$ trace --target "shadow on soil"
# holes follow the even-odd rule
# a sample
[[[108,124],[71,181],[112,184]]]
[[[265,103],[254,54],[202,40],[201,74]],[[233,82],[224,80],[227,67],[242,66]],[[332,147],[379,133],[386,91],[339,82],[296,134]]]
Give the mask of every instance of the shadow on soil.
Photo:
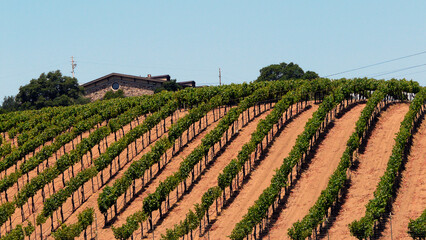
[[[326,127],[324,131],[320,135],[318,139],[313,146],[311,150],[305,159],[301,166],[301,170],[298,172],[293,181],[287,189],[283,198],[279,201],[278,205],[275,210],[268,222],[260,234],[260,239],[268,238],[269,229],[271,229],[280,217],[283,209],[287,207],[288,198],[293,191],[297,183],[300,179],[302,174],[308,169],[310,164],[312,160],[315,156],[321,144],[324,140],[326,136],[329,132],[334,126],[334,120],[332,120]],[[360,104],[365,103],[365,101],[360,101],[351,104],[336,115],[337,120],[356,106]]]

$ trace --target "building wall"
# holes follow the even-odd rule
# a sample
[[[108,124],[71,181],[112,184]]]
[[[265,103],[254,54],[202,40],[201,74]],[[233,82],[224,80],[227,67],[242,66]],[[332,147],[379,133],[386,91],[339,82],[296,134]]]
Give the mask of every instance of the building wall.
[[[126,97],[132,96],[149,95],[153,94],[155,89],[161,86],[161,82],[154,82],[134,79],[130,78],[118,77],[113,76],[113,77],[108,78],[94,84],[85,87],[85,96],[91,99],[92,101],[102,99],[107,91],[113,90],[112,86],[115,82],[119,84],[119,88],[117,90],[121,89]]]

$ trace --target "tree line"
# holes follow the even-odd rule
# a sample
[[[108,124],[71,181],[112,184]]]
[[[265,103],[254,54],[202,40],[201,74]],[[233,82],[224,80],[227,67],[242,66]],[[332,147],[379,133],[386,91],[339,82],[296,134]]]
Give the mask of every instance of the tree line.
[[[33,79],[26,85],[19,87],[19,93],[15,96],[6,96],[4,99],[0,109],[0,113],[22,110],[31,110],[40,109],[45,107],[66,106],[89,103],[90,99],[84,97],[84,88],[80,86],[76,78],[62,75],[61,71],[57,70],[46,73],[42,73],[37,79]],[[312,71],[305,71],[300,67],[292,62],[288,63],[282,62],[283,63],[269,65],[259,70],[260,74],[256,81],[270,81],[296,79],[314,79],[319,77],[318,74]],[[155,90],[156,93],[164,90],[169,91],[177,91],[184,88],[176,82],[176,78],[165,83],[160,87]],[[103,99],[123,98],[125,93],[121,90],[115,91],[111,90],[106,93]]]

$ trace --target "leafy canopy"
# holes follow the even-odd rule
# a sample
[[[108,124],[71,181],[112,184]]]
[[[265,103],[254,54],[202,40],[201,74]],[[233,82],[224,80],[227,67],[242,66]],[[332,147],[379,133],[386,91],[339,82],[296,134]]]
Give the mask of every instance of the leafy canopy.
[[[177,83],[176,80],[177,79],[170,79],[172,80],[163,83],[161,87],[155,89],[155,93],[156,93],[160,92],[164,90],[169,91],[177,91],[184,88],[183,87],[183,86]]]
[[[38,109],[51,106],[65,106],[89,102],[82,97],[84,90],[78,83],[77,79],[66,76],[63,76],[59,70],[53,71],[46,74],[42,73],[38,79],[32,79],[29,84],[20,87],[19,92],[15,97],[11,96],[5,98],[2,106],[5,110],[14,111],[12,110]]]
[[[300,79],[314,79],[319,77],[318,74],[312,71],[308,71],[305,73],[302,68],[292,62],[288,64],[284,62],[283,62],[279,64],[273,64],[268,66],[261,69],[260,70],[260,75],[257,79],[256,81],[273,81],[277,80]]]

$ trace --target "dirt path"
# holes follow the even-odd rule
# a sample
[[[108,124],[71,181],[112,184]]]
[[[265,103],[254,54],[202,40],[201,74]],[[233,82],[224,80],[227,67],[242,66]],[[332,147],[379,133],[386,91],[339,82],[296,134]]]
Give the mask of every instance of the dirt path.
[[[394,138],[399,129],[400,123],[408,110],[408,104],[396,104],[390,106],[387,110],[382,113],[369,139],[364,152],[359,155],[359,165],[357,169],[351,172],[351,185],[348,190],[345,201],[335,221],[328,232],[330,239],[357,239],[350,236],[348,225],[354,220],[359,219],[365,214],[365,206],[372,197],[380,178],[386,170],[387,163],[391,153],[394,142]]]
[[[407,229],[409,220],[418,218],[422,213],[426,205],[426,165],[425,167],[426,159],[426,120],[424,120],[418,131],[415,135],[413,141],[413,145],[411,149],[411,153],[408,159],[402,174],[402,180],[400,189],[399,189],[397,197],[393,205],[392,218],[392,235],[393,239],[412,239],[407,233]],[[382,237],[381,239],[390,239],[391,234],[390,227],[390,222],[388,221]]]
[[[274,144],[269,150],[267,156],[262,160],[260,164],[251,174],[249,182],[244,185],[230,206],[225,209],[223,209],[217,220],[210,229],[209,233],[210,239],[224,239],[230,235],[236,223],[238,223],[247,212],[248,208],[253,205],[265,188],[269,186],[274,173],[273,170],[279,168],[282,163],[282,159],[286,157],[292,148],[298,135],[303,132],[304,126],[307,121],[318,108],[317,104],[313,106],[289,123],[275,140]]]
[[[212,166],[202,176],[200,180],[196,183],[188,194],[184,195],[182,199],[174,205],[168,213],[167,217],[163,219],[161,225],[157,226],[155,230],[155,235],[160,236],[165,233],[167,228],[171,228],[181,220],[183,220],[188,211],[193,208],[194,204],[200,202],[202,195],[210,188],[217,185],[217,176],[224,168],[228,164],[230,160],[236,157],[240,148],[250,139],[251,135],[255,130],[259,121],[267,116],[270,111],[266,111],[249,123],[243,128],[239,130],[239,133],[226,148],[224,152],[217,158]]]
[[[340,118],[334,120],[334,125],[326,135],[324,140],[319,144],[318,149],[307,170],[304,171],[291,192],[286,202],[286,206],[279,215],[278,219],[270,231],[269,235],[270,239],[288,239],[287,232],[294,222],[303,218],[308,212],[318,198],[322,190],[326,188],[330,176],[335,170],[346,147],[346,143],[353,131],[356,123],[365,104],[361,104],[356,106]]]

